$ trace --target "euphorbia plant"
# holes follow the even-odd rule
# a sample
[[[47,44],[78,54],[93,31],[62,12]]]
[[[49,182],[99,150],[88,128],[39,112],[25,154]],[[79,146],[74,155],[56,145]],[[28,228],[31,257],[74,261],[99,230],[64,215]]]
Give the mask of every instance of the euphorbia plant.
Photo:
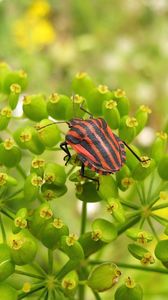
[[[126,299],[138,300],[143,299],[143,283],[135,282],[133,278],[124,276],[124,268],[134,269],[168,274],[168,253],[167,249],[168,219],[155,213],[157,210],[168,207],[168,174],[167,170],[168,162],[168,157],[166,153],[167,141],[167,133],[162,131],[158,133],[148,153],[144,153],[131,143],[147,123],[150,109],[143,105],[138,108],[134,116],[130,115],[130,108],[131,104],[123,90],[112,90],[103,85],[96,86],[91,77],[85,73],[78,73],[74,78],[72,84],[73,102],[70,95],[59,94],[54,91],[51,95],[37,94],[24,96],[24,92],[27,85],[27,74],[22,71],[13,71],[6,63],[0,63],[0,84],[1,100],[0,123],[1,136],[0,151],[0,221],[2,240],[0,247],[0,293],[5,300],[22,299],[35,294],[37,299],[85,299],[85,288],[91,289],[94,299],[103,299],[103,292],[111,289],[110,299],[115,294],[115,300]],[[140,157],[148,155],[151,159],[142,164],[128,149],[126,163],[118,173],[111,175],[99,175],[88,169],[85,170],[87,176],[94,179],[99,178],[100,186],[97,190],[97,182],[82,177],[80,173],[81,163],[75,152],[65,168],[63,161],[55,162],[48,153],[54,151],[56,157],[61,150],[58,145],[65,139],[65,134],[57,124],[49,126],[53,122],[51,118],[67,121],[74,116],[74,111],[81,118],[86,118],[85,112],[80,110],[81,102],[92,113],[94,117],[101,116],[117,134],[125,141],[130,144],[131,149]],[[52,204],[60,197],[68,197],[68,186],[75,185],[75,193],[76,201],[82,201],[81,222],[81,228],[74,233],[70,231],[70,224],[54,211]],[[119,236],[125,234],[131,240],[128,244],[128,255],[132,256],[135,264],[130,264],[120,258],[115,262],[113,254],[109,255],[107,262],[103,257],[103,249],[109,245],[114,245]],[[100,202],[103,211],[105,203],[106,210],[109,215],[107,220],[100,215],[92,220],[90,228],[86,232],[87,216],[87,206],[88,202]],[[38,255],[46,249],[48,253],[48,267],[43,269],[43,262],[39,260]],[[17,118],[16,113],[18,101],[22,102],[23,114]],[[14,279],[14,273],[21,277],[19,285]],[[67,204],[71,214],[71,203],[67,198]],[[164,240],[160,240],[160,235],[163,231],[165,235]],[[157,223],[161,224],[161,229],[157,230]]]

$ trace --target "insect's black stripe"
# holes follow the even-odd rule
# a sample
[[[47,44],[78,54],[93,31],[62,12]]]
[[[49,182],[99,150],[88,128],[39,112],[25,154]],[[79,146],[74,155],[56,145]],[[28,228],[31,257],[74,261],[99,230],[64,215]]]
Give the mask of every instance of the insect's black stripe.
[[[110,140],[115,150],[112,150],[116,152],[114,153],[118,153],[119,151],[119,140],[115,137],[117,137],[113,132],[113,137],[111,137],[110,132],[109,134],[108,130],[104,133],[106,133],[106,136],[108,140]]]
[[[101,167],[101,163],[100,159],[97,155],[93,148],[84,140],[82,140],[80,144],[90,153],[92,154],[92,157],[93,155],[98,162],[99,162],[99,163]]]
[[[95,119],[96,123],[97,121],[98,126],[102,127],[105,131],[107,127],[107,124],[105,120],[101,118]]]
[[[92,162],[88,161],[88,159],[81,154],[78,154],[78,156],[79,160],[83,162],[85,165],[87,167],[102,175],[112,174],[114,172],[106,171],[107,170],[100,169],[94,165],[93,164]]]
[[[96,123],[94,121],[92,124],[98,136],[100,136],[100,137],[103,141],[104,143],[112,154],[113,154],[114,160],[119,168],[120,166],[121,165],[119,160],[116,154],[117,151],[117,154],[119,149],[116,149],[116,151],[114,150],[108,140],[107,136],[103,135],[102,131],[100,129]],[[112,167],[116,169],[116,166],[113,165],[110,159],[111,164],[110,165],[114,166]],[[106,154],[109,158],[109,155],[106,151],[107,154]],[[106,160],[107,162],[107,157],[105,158]],[[110,140],[112,140],[111,138]]]
[[[82,133],[80,129],[75,126],[75,127],[70,130],[73,131],[77,133],[81,138],[84,138],[84,134]]]
[[[79,144],[79,139],[74,137],[75,136],[73,136],[69,134],[68,135],[67,133],[66,138],[67,143],[68,141],[74,144]]]
[[[92,156],[95,157],[95,158],[98,162],[100,165],[101,167],[101,163],[100,158],[99,158],[91,145],[90,145],[84,140],[83,140],[76,142],[76,138],[71,135],[71,134],[70,132],[67,136],[67,141],[69,141],[73,143],[74,140],[74,144],[80,143],[80,145],[90,153],[91,153]],[[80,137],[84,137],[84,135],[79,128],[73,127],[75,128],[71,129],[71,132],[74,132],[80,135]]]
[[[106,145],[105,139],[101,132],[92,120],[88,120],[91,122],[89,122],[91,126],[88,126],[88,124],[83,124],[83,127],[81,128],[85,129],[86,133],[88,139],[91,139],[91,142],[94,143],[94,144],[98,151],[102,156],[105,161],[109,167],[109,168],[114,169],[116,169],[116,166],[114,166],[109,158],[109,155],[107,151],[102,147],[100,143],[99,142],[99,147],[98,144],[96,142],[97,138],[93,131],[91,129],[92,126],[93,128],[98,136],[99,136],[105,145]],[[97,160],[97,155],[96,158]],[[80,126],[82,126],[81,124]],[[95,140],[95,144],[94,142]],[[111,149],[111,146],[110,147]],[[114,150],[113,151],[114,153]]]
[[[107,128],[107,124],[105,120],[101,118],[98,119],[94,119],[98,125],[98,126],[103,128],[104,130],[104,134],[107,140],[109,141],[110,145],[113,149],[112,150],[114,154],[115,152],[115,157],[118,159],[114,159],[117,165],[120,166],[121,164],[118,156],[117,155],[119,152],[119,145],[117,140],[117,145],[114,143],[115,135],[114,138],[112,138],[106,129]],[[118,148],[117,146],[118,144]]]

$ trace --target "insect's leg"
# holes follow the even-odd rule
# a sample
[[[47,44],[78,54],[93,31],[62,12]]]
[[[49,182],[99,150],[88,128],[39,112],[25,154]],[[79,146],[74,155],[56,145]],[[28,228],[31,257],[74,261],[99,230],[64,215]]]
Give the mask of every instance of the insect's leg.
[[[143,163],[150,160],[150,158],[146,159],[147,160],[142,160],[131,148],[130,146],[129,148],[129,145],[123,141],[124,144],[135,157],[142,163]]]
[[[60,148],[67,154],[64,158],[65,161],[66,157],[68,157],[67,161],[66,162],[65,164],[66,166],[71,157],[71,155],[67,146],[67,143],[66,142],[62,142],[60,145]]]
[[[80,109],[88,114],[89,114],[90,118],[93,118],[93,115],[82,106],[82,104],[80,104]]]
[[[83,177],[91,180],[97,182],[97,190],[99,190],[100,182],[99,184],[99,179],[92,178],[88,176],[87,177],[84,173],[84,167],[85,169],[84,163],[82,163],[80,173],[81,176]]]

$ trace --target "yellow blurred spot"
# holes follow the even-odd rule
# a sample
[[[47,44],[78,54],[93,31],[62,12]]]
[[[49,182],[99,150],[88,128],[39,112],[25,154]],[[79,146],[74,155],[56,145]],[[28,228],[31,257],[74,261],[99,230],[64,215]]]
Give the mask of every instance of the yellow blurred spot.
[[[164,140],[167,140],[167,136],[168,137],[166,132],[160,131],[161,132],[157,132],[156,135],[158,137],[159,137]]]
[[[30,282],[26,282],[23,284],[22,291],[26,293],[30,292],[31,288],[31,283]]]
[[[148,106],[144,105],[141,105],[140,108],[141,111],[146,112],[149,114],[151,114],[152,111],[151,110]]]
[[[50,6],[48,2],[44,0],[37,0],[35,1],[34,1],[28,10],[27,13],[30,17],[42,17],[47,16],[50,11]]]
[[[55,33],[54,28],[52,24],[49,20],[48,18],[48,14],[50,11],[50,6],[48,2],[44,0],[35,0],[29,8],[22,16],[19,20],[18,18],[13,25],[13,29],[12,29],[17,45],[22,48],[26,48],[32,51],[33,51],[39,48],[50,44],[54,42],[55,38]]]
[[[168,200],[168,191],[161,191],[159,195],[161,201],[162,200]]]

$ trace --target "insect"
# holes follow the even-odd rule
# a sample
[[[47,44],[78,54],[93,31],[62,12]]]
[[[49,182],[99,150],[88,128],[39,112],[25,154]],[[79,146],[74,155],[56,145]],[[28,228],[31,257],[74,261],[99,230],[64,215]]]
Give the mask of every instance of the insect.
[[[86,167],[99,174],[103,175],[107,175],[112,174],[120,170],[126,160],[126,156],[125,145],[140,162],[144,162],[130,147],[115,134],[113,133],[111,129],[103,118],[95,118],[86,110],[81,106],[80,107],[81,109],[88,114],[89,114],[90,118],[85,120],[80,118],[75,118],[69,121],[65,122],[69,125],[69,130],[65,137],[65,141],[60,144],[61,149],[66,153],[65,160],[66,158],[66,165],[71,158],[71,154],[68,148],[68,144],[77,154],[77,156],[81,163],[81,168],[80,172],[81,176],[92,180],[97,182],[99,190],[99,180],[94,178],[89,177],[85,175],[85,167]],[[49,124],[43,127],[45,127],[53,124]],[[56,124],[61,122],[55,122]]]

